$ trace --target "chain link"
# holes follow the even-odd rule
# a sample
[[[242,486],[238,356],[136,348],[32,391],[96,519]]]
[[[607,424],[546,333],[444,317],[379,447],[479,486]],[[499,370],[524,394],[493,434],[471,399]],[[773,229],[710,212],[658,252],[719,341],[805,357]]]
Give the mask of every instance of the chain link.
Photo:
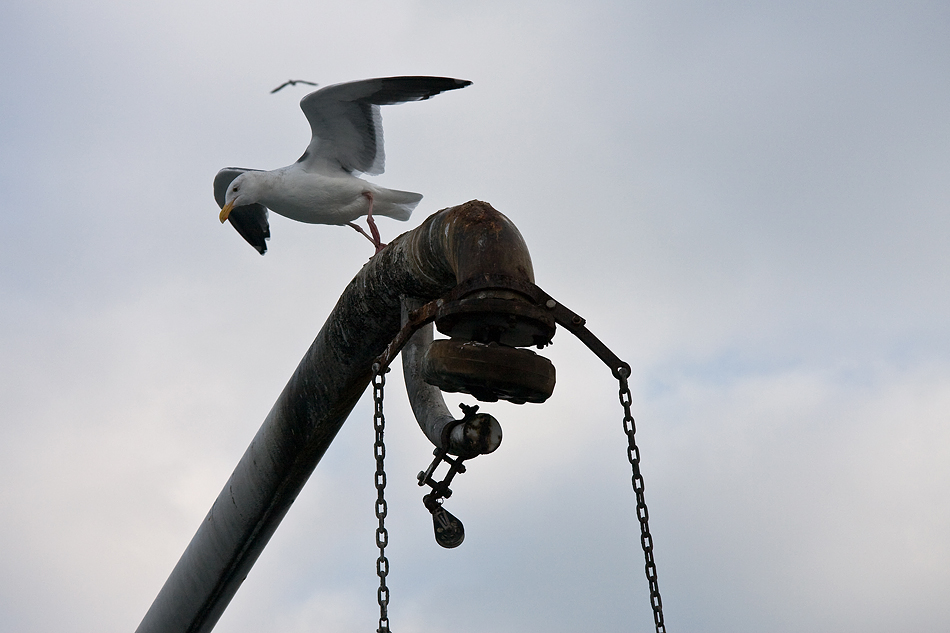
[[[632,468],[632,484],[636,497],[637,516],[640,524],[641,538],[641,543],[645,559],[645,572],[650,586],[650,598],[657,633],[665,633],[665,627],[656,569],[653,553],[653,542],[648,523],[649,517],[648,511],[644,498],[644,484],[640,469],[640,455],[635,439],[636,426],[631,411],[632,395],[628,385],[627,377],[621,373],[619,377],[620,386],[619,395],[624,411],[623,428],[628,440],[627,456]]]
[[[388,532],[385,527],[385,520],[388,510],[384,494],[386,483],[386,475],[384,467],[385,450],[384,437],[385,419],[383,413],[383,392],[385,384],[385,374],[389,368],[381,369],[376,363],[373,367],[374,429],[375,435],[374,451],[376,460],[375,484],[378,494],[375,511],[378,522],[376,533],[376,543],[379,549],[379,556],[377,560],[377,572],[380,582],[377,598],[380,609],[379,627],[376,633],[390,633],[388,614],[389,590],[385,581],[389,571],[389,563],[385,553],[385,548],[388,543]]]

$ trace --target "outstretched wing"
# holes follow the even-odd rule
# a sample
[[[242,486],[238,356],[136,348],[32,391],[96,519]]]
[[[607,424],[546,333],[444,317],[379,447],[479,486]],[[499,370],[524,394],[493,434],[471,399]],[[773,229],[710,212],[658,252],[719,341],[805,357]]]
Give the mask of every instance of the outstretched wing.
[[[249,205],[235,207],[228,216],[228,220],[241,236],[262,255],[267,251],[266,241],[270,236],[267,209],[262,205],[256,203]],[[227,190],[231,182],[242,173],[248,171],[261,171],[243,168],[228,167],[220,170],[214,178],[214,196],[219,208],[224,208]]]
[[[348,173],[356,171],[376,176],[384,171],[383,137],[379,106],[424,100],[443,92],[469,86],[471,81],[442,77],[409,76],[371,79],[332,85],[313,92],[302,99],[300,105],[311,126],[312,140],[307,150],[299,160],[306,170],[323,171],[343,170]]]

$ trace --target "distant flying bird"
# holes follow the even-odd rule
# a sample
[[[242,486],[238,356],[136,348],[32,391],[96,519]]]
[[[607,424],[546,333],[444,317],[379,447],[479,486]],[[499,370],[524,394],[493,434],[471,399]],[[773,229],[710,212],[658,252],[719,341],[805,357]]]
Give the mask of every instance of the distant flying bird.
[[[262,256],[266,251],[266,241],[270,236],[267,214],[269,209],[288,218],[307,223],[351,226],[373,242],[377,253],[384,247],[373,218],[374,214],[405,221],[422,198],[421,194],[383,188],[355,176],[354,172],[376,175],[384,172],[383,134],[379,106],[424,100],[440,93],[469,86],[471,81],[450,78],[417,76],[369,79],[329,86],[306,95],[299,103],[311,126],[312,138],[306,151],[294,164],[271,171],[230,167],[220,170],[214,180],[214,196],[221,209],[219,218],[222,223],[228,221]],[[372,236],[352,222],[365,214]]]
[[[275,93],[288,86],[294,86],[299,83],[315,86],[319,85],[319,84],[303,80],[294,80],[292,79],[285,82],[276,88],[271,91],[270,90],[271,94]]]

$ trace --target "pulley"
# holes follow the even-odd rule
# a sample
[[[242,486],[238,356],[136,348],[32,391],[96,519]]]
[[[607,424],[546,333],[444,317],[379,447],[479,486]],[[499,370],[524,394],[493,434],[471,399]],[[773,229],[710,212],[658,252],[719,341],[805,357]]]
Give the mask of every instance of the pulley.
[[[465,472],[465,467],[461,458],[453,458],[437,447],[433,453],[435,458],[425,472],[420,472],[417,476],[419,486],[428,486],[433,489],[423,497],[423,504],[432,515],[435,539],[439,545],[445,548],[454,548],[460,545],[464,539],[464,527],[460,520],[442,507],[443,501],[453,495],[449,485],[456,474]],[[433,476],[437,467],[443,462],[449,463],[449,470],[444,478],[440,481],[436,481]],[[465,407],[466,417],[474,414],[478,407]]]

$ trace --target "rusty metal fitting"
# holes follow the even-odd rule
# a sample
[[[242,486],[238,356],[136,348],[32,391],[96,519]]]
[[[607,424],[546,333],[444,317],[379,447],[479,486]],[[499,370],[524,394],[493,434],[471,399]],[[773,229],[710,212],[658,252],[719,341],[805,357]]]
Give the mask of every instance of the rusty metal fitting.
[[[423,361],[423,378],[444,391],[467,393],[481,401],[492,402],[502,399],[517,404],[544,402],[552,395],[555,384],[555,368],[549,360],[529,350],[504,346],[494,342],[486,344],[473,341],[461,341],[454,339],[443,339],[432,342]]]

